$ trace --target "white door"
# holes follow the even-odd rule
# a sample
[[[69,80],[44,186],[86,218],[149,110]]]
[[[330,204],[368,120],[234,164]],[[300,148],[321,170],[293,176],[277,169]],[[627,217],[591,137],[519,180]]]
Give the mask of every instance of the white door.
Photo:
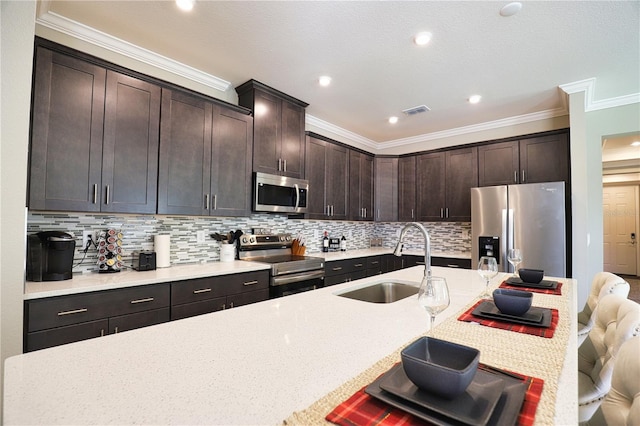
[[[612,273],[624,275],[637,275],[637,234],[636,225],[638,213],[638,202],[635,186],[620,186],[618,187],[603,187],[603,215],[604,221],[603,225],[604,235],[604,270]]]

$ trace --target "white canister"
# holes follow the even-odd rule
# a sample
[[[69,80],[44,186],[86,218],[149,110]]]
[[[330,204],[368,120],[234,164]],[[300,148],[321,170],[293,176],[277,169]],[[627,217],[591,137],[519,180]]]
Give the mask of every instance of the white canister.
[[[235,244],[227,244],[224,243],[220,244],[220,261],[223,262],[231,262],[235,260]]]

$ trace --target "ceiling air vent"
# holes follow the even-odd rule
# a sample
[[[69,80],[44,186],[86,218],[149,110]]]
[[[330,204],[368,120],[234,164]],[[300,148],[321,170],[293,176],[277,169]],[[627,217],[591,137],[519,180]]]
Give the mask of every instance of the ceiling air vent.
[[[421,105],[415,107],[409,108],[402,111],[405,115],[411,116],[429,111],[430,111],[430,108],[425,105]]]

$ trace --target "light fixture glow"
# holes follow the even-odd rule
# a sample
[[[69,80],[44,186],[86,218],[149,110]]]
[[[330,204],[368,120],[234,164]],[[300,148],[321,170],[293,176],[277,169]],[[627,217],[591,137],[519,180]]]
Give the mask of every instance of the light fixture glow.
[[[417,34],[414,37],[414,43],[419,46],[421,46],[425,45],[429,43],[433,35],[429,32],[422,32]]]
[[[635,141],[631,143],[631,146],[636,147],[640,147],[640,141]]]
[[[396,124],[398,121],[398,117],[394,116],[390,117],[389,116],[388,122],[391,124]]]
[[[321,76],[318,81],[321,86],[325,87],[329,85],[330,85],[331,81],[332,81],[331,77],[327,76]]]
[[[480,102],[481,98],[481,96],[479,95],[473,95],[469,97],[468,102],[472,104],[476,104]]]
[[[192,10],[194,6],[195,0],[176,0],[176,4],[178,8],[184,11],[190,11]]]
[[[522,3],[518,2],[511,2],[504,6],[500,11],[500,15],[504,17],[509,17],[514,15],[518,13],[522,8]]]

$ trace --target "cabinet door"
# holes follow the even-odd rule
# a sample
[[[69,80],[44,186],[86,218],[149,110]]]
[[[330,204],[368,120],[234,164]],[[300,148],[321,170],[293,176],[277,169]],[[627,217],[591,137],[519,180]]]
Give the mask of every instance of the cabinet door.
[[[93,321],[46,330],[28,333],[25,340],[24,348],[25,352],[33,351],[88,339],[104,336],[108,331],[108,319]]]
[[[228,296],[227,299],[227,308],[232,308],[250,304],[255,303],[269,299],[269,290],[267,287],[266,289],[256,290]]]
[[[364,220],[368,220],[370,221],[374,220],[375,207],[374,204],[374,157],[367,155],[363,155],[362,159],[361,180],[361,187],[360,191],[361,203],[364,208]]]
[[[483,186],[506,185],[519,183],[519,149],[517,141],[509,141],[480,146],[478,148],[478,186]]]
[[[349,167],[348,171],[349,177],[349,202],[348,215],[350,220],[362,220],[364,212],[363,211],[360,197],[361,179],[361,154],[355,151],[349,150]]]
[[[445,154],[441,152],[439,153],[425,154],[418,156],[416,160],[417,174],[417,204],[416,208],[418,221],[439,221],[444,219],[445,197]]]
[[[252,117],[217,106],[213,110],[213,130],[211,184],[210,214],[216,216],[250,216],[251,206],[251,155],[253,132],[253,121]]]
[[[331,219],[342,220],[347,220],[348,196],[349,191],[348,172],[349,150],[342,146],[329,144],[327,152],[327,159],[325,172],[327,185],[326,190],[327,203],[330,207]]]
[[[280,154],[281,138],[281,115],[282,101],[278,97],[259,91],[255,91],[253,108],[254,114],[254,135],[253,158],[253,171],[274,174],[278,174],[281,167],[281,158]]]
[[[304,217],[311,219],[323,219],[327,218],[328,208],[327,210],[328,202],[326,193],[329,189],[326,184],[327,169],[329,170],[328,162],[329,160],[328,152],[330,144],[329,143],[307,135],[306,140],[306,178],[309,182],[311,190],[308,197],[308,210]]]
[[[398,164],[398,220],[403,221],[411,221],[415,220],[416,212],[416,159],[415,155],[410,157],[403,157],[399,159]]]
[[[375,221],[398,221],[398,182],[397,178],[398,174],[398,158],[375,158]]]
[[[534,183],[558,181],[569,181],[569,150],[567,133],[554,135],[520,140],[520,183]]]
[[[467,222],[471,221],[471,203],[470,188],[478,186],[478,174],[477,147],[445,151],[445,163],[446,174],[445,219],[449,221]]]
[[[109,334],[113,334],[126,331],[167,322],[170,320],[170,307],[163,308],[113,317],[109,318],[108,325],[108,330]]]
[[[99,190],[101,181],[103,125],[106,69],[41,48],[37,47],[33,96],[32,136],[30,152],[29,208],[33,210],[58,210],[95,212],[100,210]]]
[[[212,104],[196,97],[162,88],[162,120],[161,124],[158,195],[158,214],[208,215],[208,209],[211,202],[210,197],[211,142],[212,132]]]
[[[101,204],[101,212],[148,213],[156,213],[160,111],[160,99],[161,89],[157,86],[109,70],[107,75],[104,128]]]
[[[209,299],[201,301],[171,306],[171,321],[204,314],[224,310],[226,307],[227,299],[225,296],[220,298]]]
[[[282,100],[281,113],[281,141],[280,156],[282,160],[281,171],[283,175],[299,178],[304,177],[305,139],[304,133],[305,129],[305,109],[301,107]]]

